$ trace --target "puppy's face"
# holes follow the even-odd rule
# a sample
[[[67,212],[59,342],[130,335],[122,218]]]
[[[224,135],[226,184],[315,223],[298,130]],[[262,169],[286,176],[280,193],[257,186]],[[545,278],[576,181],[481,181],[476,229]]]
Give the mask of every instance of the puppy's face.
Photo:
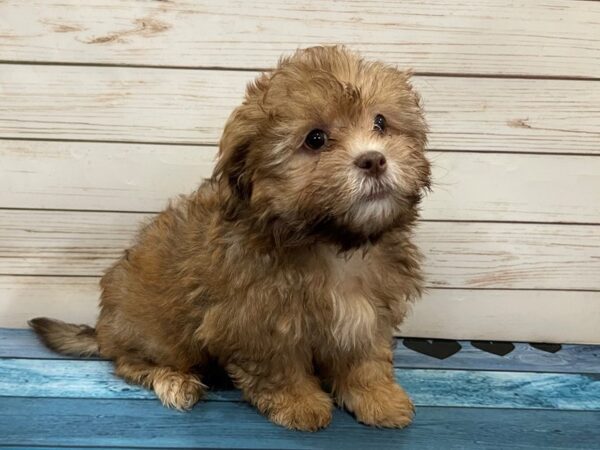
[[[248,87],[244,104],[234,111],[226,125],[220,146],[220,158],[214,175],[225,182],[232,193],[230,200],[253,214],[306,233],[321,233],[326,230],[367,238],[380,234],[414,210],[422,190],[429,185],[429,164],[424,154],[426,127],[417,96],[411,89],[407,74],[381,64],[367,62],[338,47],[317,47],[298,52],[292,57],[282,60],[276,70],[260,77]]]

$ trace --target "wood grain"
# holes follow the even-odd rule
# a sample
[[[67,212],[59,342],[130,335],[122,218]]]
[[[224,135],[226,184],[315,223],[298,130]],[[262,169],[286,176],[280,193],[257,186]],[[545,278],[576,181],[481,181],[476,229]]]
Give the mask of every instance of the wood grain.
[[[169,198],[195,189],[202,179],[210,176],[217,149],[211,146],[181,146],[69,142],[0,141],[0,177],[1,207],[93,210],[158,211],[164,208]],[[599,186],[600,158],[592,156],[471,153],[430,151],[429,156],[433,164],[434,192],[425,198],[422,218],[437,220],[481,220],[569,222],[600,223],[600,190]]]
[[[562,373],[577,373],[600,374],[600,367],[598,363],[600,356],[600,345],[583,345],[563,344],[558,352],[552,353],[535,348],[528,343],[513,342],[514,348],[510,353],[501,356],[483,351],[476,347],[469,341],[459,341],[461,347],[460,351],[445,359],[441,360],[409,349],[403,343],[403,339],[397,337],[397,344],[394,349],[394,366],[400,368],[466,369],[475,370],[520,371]],[[36,343],[30,343],[26,333],[30,330],[18,330],[22,335],[16,339],[15,346],[20,342],[24,342],[26,347],[22,353],[26,354]],[[32,354],[38,354],[38,349],[34,349]],[[9,330],[5,333],[11,333],[15,330]],[[42,355],[45,350],[40,350]]]
[[[421,337],[447,339],[462,339],[510,341],[600,344],[598,329],[600,322],[600,292],[529,290],[524,291],[512,290],[500,290],[430,289],[419,302],[414,305],[411,313],[400,327],[398,335],[406,337]]]
[[[220,136],[221,128],[230,112],[241,100],[245,84],[256,75],[252,72],[82,67],[11,65],[2,65],[0,80],[3,101],[0,105],[0,138],[72,139],[102,141],[155,142],[197,144],[215,144]],[[569,153],[600,154],[600,81],[536,80],[450,77],[415,77],[415,84],[423,95],[427,116],[431,126],[430,148],[434,150]]]
[[[115,447],[109,446],[95,447],[87,446],[83,447],[79,446],[62,446],[61,444],[60,449],[63,450],[123,450],[123,447]],[[24,448],[17,445],[18,446],[6,446],[0,444],[0,448],[4,450],[21,450]],[[56,450],[56,447],[51,447],[35,445],[35,450]],[[136,446],[134,450],[154,450],[161,449],[158,447],[140,447]]]
[[[414,425],[402,431],[369,427],[358,424],[349,414],[336,410],[330,427],[317,433],[300,433],[284,429],[270,423],[247,404],[231,402],[213,402],[202,405],[189,413],[181,413],[162,407],[158,401],[129,400],[3,398],[0,404],[0,434],[4,446],[119,446],[127,448],[139,447],[260,449],[265,448],[299,449],[324,448],[362,449],[367,448],[390,449],[407,448],[437,450],[441,441],[448,450],[498,449],[506,447],[524,449],[594,449],[600,437],[597,424],[600,419],[600,411],[571,411],[419,407]]]
[[[436,191],[424,204],[424,218],[430,221],[419,227],[418,238],[428,256],[429,284],[436,287],[416,309],[401,331],[407,335],[496,339],[521,339],[599,343],[600,232],[590,224],[600,224],[600,38],[600,2],[557,0],[459,2],[455,0],[390,2],[338,0],[326,3],[266,0],[251,4],[237,0],[218,2],[115,0],[25,2],[0,0],[0,275],[0,324],[22,324],[31,311],[46,311],[78,321],[94,318],[97,277],[129,242],[144,213],[161,210],[169,196],[191,190],[211,169],[216,144],[226,117],[242,98],[244,86],[260,69],[272,67],[281,53],[317,43],[344,42],[374,58],[418,70],[414,82],[423,95],[429,122]],[[5,208],[105,211],[101,212],[12,211]],[[544,289],[535,292],[498,289]]]
[[[567,343],[600,343],[598,336],[598,324],[600,320],[600,292],[508,290],[430,289],[414,307],[397,334],[404,336],[455,339],[507,340]],[[97,307],[99,296],[98,278],[6,276],[0,276],[0,326],[23,328],[28,320],[38,316],[56,317],[69,322],[94,324],[98,313]],[[458,367],[435,360],[439,367],[452,368]],[[529,355],[531,364],[536,362],[536,354]],[[491,365],[491,369],[509,370],[505,368]],[[555,371],[564,371],[559,366]]]
[[[413,351],[405,346],[402,338],[397,338],[394,347],[394,366],[401,369],[412,368],[430,369],[481,370],[567,373],[600,374],[600,366],[596,363],[600,357],[600,345],[583,345],[563,344],[556,354],[540,350],[528,344],[515,342],[513,351],[504,356],[500,356],[480,350],[467,341],[460,341],[461,348],[459,352],[443,360]],[[0,328],[0,358],[24,359],[79,359],[58,354],[43,346],[35,335],[30,329]],[[528,299],[522,298],[520,303],[525,303]],[[517,291],[517,296],[524,293]],[[552,296],[554,292],[546,293]]]
[[[79,446],[63,446],[61,445],[60,449],[63,450],[118,450],[122,450],[122,447],[115,447],[109,446],[95,447],[87,446],[83,447]],[[24,448],[17,445],[18,446],[6,446],[0,444],[0,448],[4,450],[21,450]],[[56,447],[51,447],[35,445],[35,450],[56,450]],[[136,445],[135,450],[157,450],[159,447],[137,447]]]
[[[416,239],[427,258],[426,270],[429,285],[444,287],[571,289],[600,290],[600,234],[597,227],[589,225],[572,225],[447,222],[423,222],[417,228]],[[98,276],[130,245],[138,227],[152,216],[138,213],[106,213],[0,210],[0,274],[57,275],[75,275]]]
[[[409,394],[416,406],[423,406],[552,409],[589,411],[600,411],[600,383],[595,375],[484,371],[415,369],[396,369],[396,378]],[[38,397],[116,399],[156,399],[154,392],[135,385],[130,385],[114,375],[112,363],[107,361],[13,359],[0,359],[0,397]],[[205,401],[242,401],[240,391],[232,389],[221,389],[208,392]]]
[[[398,2],[354,1],[319,2],[315,0],[291,3],[280,0],[267,0],[252,4],[239,0],[212,2],[203,1],[151,2],[127,0],[45,1],[24,2],[11,0],[0,4],[0,59],[14,61],[36,61],[142,65],[247,68],[266,68],[274,65],[281,53],[312,45],[343,42],[371,57],[425,72],[518,75],[600,77],[600,44],[597,33],[600,22],[600,7],[597,3],[562,0],[535,0],[507,3],[501,0],[462,2],[451,0],[424,2],[416,0]]]
[[[160,212],[167,204],[168,199],[194,190],[204,178],[210,177],[217,151],[215,146],[187,146],[93,143],[83,142],[0,141],[0,187],[2,207],[23,208],[95,210],[119,210],[145,212]]]
[[[19,276],[0,276],[0,327],[9,327],[22,328],[27,327],[27,321],[32,318],[41,316],[56,317],[74,323],[87,323],[94,324],[98,314],[98,304],[100,295],[99,284],[99,278],[91,277],[41,277]],[[4,341],[0,340],[0,348]]]

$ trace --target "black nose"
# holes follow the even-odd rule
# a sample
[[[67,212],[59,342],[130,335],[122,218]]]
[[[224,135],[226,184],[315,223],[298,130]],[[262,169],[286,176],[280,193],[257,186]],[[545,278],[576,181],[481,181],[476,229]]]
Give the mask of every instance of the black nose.
[[[368,151],[363,153],[354,160],[355,165],[361,169],[367,174],[374,176],[378,176],[384,173],[387,167],[386,157],[381,153],[377,151]]]

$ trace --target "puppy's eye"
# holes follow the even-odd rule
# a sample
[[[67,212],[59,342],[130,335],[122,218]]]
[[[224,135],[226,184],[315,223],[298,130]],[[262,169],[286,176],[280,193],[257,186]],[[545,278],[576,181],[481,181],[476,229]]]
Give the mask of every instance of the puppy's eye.
[[[318,150],[322,148],[326,145],[327,141],[327,134],[323,130],[317,129],[313,129],[315,130],[310,131],[306,137],[304,142],[307,147],[313,150]]]
[[[379,132],[381,133],[385,131],[386,126],[386,122],[385,118],[381,114],[377,114],[374,119],[374,130]]]

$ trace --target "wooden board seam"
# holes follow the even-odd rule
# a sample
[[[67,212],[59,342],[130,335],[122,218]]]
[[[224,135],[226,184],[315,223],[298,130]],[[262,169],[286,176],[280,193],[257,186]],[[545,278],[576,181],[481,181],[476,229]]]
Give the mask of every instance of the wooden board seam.
[[[518,408],[505,406],[466,406],[444,405],[434,405],[414,404],[418,409],[431,407],[438,408],[450,408],[454,409],[459,408],[477,409],[482,411],[489,410],[508,410],[535,411],[554,411],[577,412],[600,412],[600,410],[592,409],[578,409],[539,407],[535,407],[519,406]],[[21,396],[1,395],[0,399],[57,399],[69,401],[90,400],[96,401],[109,400],[118,402],[124,401],[159,402],[158,398],[110,398],[110,399],[91,397],[73,397],[51,396]],[[241,399],[230,399],[222,400],[216,399],[202,398],[195,407],[202,407],[202,404],[210,403],[215,404],[229,403],[240,404],[246,404],[252,406],[245,400]],[[336,405],[334,409],[345,410]]]
[[[178,142],[164,141],[148,141],[126,140],[83,139],[51,138],[36,138],[30,137],[8,136],[0,136],[0,141],[45,142],[85,143],[102,144],[123,144],[156,146],[207,147],[218,147],[214,142],[210,141],[205,142],[201,141]],[[478,149],[463,150],[428,147],[427,151],[442,153],[467,153],[487,155],[499,154],[516,155],[566,156],[567,157],[573,156],[594,157],[600,157],[600,154],[592,152],[564,152],[528,151],[492,150],[476,150]]]
[[[452,219],[427,219],[421,218],[417,222],[428,223],[463,223],[486,224],[514,224],[537,225],[582,226],[588,226],[593,227],[600,226],[600,222],[586,222],[564,221],[543,221],[521,220],[488,220],[466,219],[462,220]],[[45,208],[0,206],[0,211],[30,211],[63,212],[92,213],[125,214],[158,214],[164,210],[127,210],[93,209],[69,208]],[[0,276],[4,275],[0,273]]]
[[[544,374],[553,375],[576,374],[600,378],[599,374],[595,372],[582,371],[574,372],[563,372],[547,370],[537,370],[529,368],[525,370],[506,367],[501,369],[497,368],[472,368],[466,369],[428,366],[426,367],[413,367],[419,369],[433,371],[460,371],[483,372],[492,372],[521,373]],[[13,360],[38,360],[42,359],[45,361],[111,361],[106,359],[94,358],[83,359],[66,355],[65,356],[49,357],[42,358],[38,357],[6,356],[0,357],[0,361],[8,359]],[[20,396],[0,395],[1,398],[7,397],[14,398],[65,398],[63,397]],[[394,369],[400,371],[414,368],[403,365],[394,361]],[[204,399],[201,401],[219,401],[212,399]],[[536,409],[553,409],[551,408],[533,408]],[[84,397],[92,399],[96,397]]]
[[[514,291],[549,292],[586,292],[593,293],[600,292],[600,289],[586,289],[566,288],[562,289],[554,288],[520,288],[498,287],[473,287],[451,286],[446,287],[431,285],[424,285],[424,291],[435,290],[447,291],[451,290],[472,291],[505,291],[510,292]],[[0,277],[27,277],[50,278],[85,278],[92,279],[101,277],[101,275],[71,274],[41,274],[37,273],[33,274],[21,273],[0,273]]]
[[[9,60],[4,60],[0,59],[0,65],[21,65],[44,66],[61,66],[70,67],[74,66],[85,67],[101,67],[145,69],[186,70],[211,71],[250,72],[268,72],[274,70],[274,67],[247,67],[203,65],[183,65],[179,66],[173,65],[137,64],[111,63],[92,63],[60,61]],[[415,76],[439,77],[448,78],[473,78],[506,79],[543,80],[572,81],[600,81],[600,77],[588,76],[552,75],[518,74],[514,74],[463,72],[423,71],[413,70],[410,72]]]

